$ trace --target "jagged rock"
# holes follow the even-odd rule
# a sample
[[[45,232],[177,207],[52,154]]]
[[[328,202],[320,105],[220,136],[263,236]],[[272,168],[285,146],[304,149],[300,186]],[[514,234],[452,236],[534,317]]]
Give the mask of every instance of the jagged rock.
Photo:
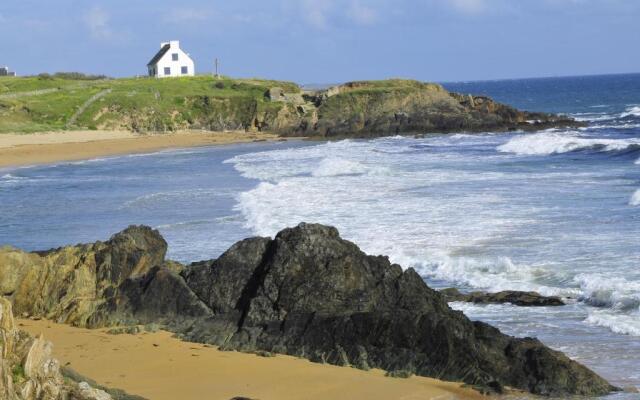
[[[350,82],[313,93],[307,93],[305,97],[315,109],[317,116],[313,124],[307,117],[299,121],[294,119],[288,124],[283,124],[277,132],[287,135],[333,137],[372,137],[402,134],[442,133],[468,131],[474,132],[481,131],[535,130],[555,127],[580,126],[578,122],[565,116],[521,111],[509,106],[498,103],[487,97],[458,94],[449,92],[440,85],[409,80],[393,79],[382,81],[364,81]]]
[[[80,382],[78,385],[78,390],[80,395],[84,398],[88,400],[112,400],[112,397],[108,393],[104,391],[99,389],[93,388],[86,382]]]
[[[477,384],[510,386],[542,394],[596,394],[609,392],[613,387],[584,367],[533,339],[517,339],[501,334],[498,330],[480,322],[471,322],[462,313],[451,310],[440,294],[429,288],[415,271],[390,263],[386,257],[367,256],[352,243],[341,239],[334,228],[318,225],[302,224],[296,228],[283,230],[272,240],[262,238],[248,239],[233,246],[217,260],[188,266],[183,273],[187,282],[216,313],[216,319],[195,324],[183,334],[186,338],[218,344],[244,351],[259,349],[315,359],[334,364],[345,363],[340,358],[346,355],[349,364],[362,368],[376,367],[388,370],[408,370],[420,375]]]
[[[34,255],[11,250],[0,251],[0,272],[10,271],[10,293],[18,311],[88,326],[123,325],[158,323],[187,340],[219,345],[221,349],[289,354],[331,364],[400,371],[487,387],[495,391],[507,386],[540,394],[559,395],[601,395],[616,389],[587,368],[531,338],[513,338],[482,322],[472,322],[460,312],[451,309],[442,295],[428,287],[413,269],[404,270],[384,257],[365,255],[356,245],[341,238],[335,228],[312,224],[302,224],[297,227],[283,230],[274,238],[252,238],[238,242],[216,260],[195,263],[185,267],[168,266],[164,259],[166,244],[157,231],[142,227],[131,227],[104,243],[63,248]],[[35,287],[26,278],[37,281],[48,290],[28,292],[33,299],[24,302],[24,288]],[[45,284],[33,270],[47,276]]]
[[[283,101],[284,99],[284,90],[280,87],[271,87],[265,94],[266,97],[271,101]]]
[[[82,326],[103,325],[106,319],[113,322],[120,317],[114,313],[103,311],[109,301],[117,298],[119,289],[128,280],[146,276],[154,266],[162,264],[166,253],[167,245],[163,238],[155,231],[147,227],[131,227],[113,236],[109,241],[85,245],[72,246],[35,253],[25,253],[15,249],[7,248],[0,251],[0,282],[1,294],[10,298],[20,315],[51,319],[59,322]]]
[[[457,301],[464,302],[468,302],[480,304],[501,304],[508,303],[520,306],[560,306],[565,305],[561,298],[554,296],[543,296],[536,292],[512,291],[504,291],[492,293],[477,291],[465,294],[454,288],[448,288],[440,291],[448,302]]]
[[[0,399],[7,400],[112,400],[111,396],[105,392],[93,388],[86,383],[78,390],[74,382],[66,382],[60,370],[59,362],[52,357],[52,345],[41,336],[33,338],[27,334],[16,329],[12,309],[11,302],[0,296],[0,334],[1,340],[0,365]]]

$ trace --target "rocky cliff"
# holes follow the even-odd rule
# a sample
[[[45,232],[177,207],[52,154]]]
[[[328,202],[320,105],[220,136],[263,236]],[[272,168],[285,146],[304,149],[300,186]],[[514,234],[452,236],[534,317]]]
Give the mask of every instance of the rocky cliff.
[[[366,137],[416,133],[527,129],[537,129],[577,124],[568,118],[540,113],[523,112],[495,102],[487,97],[449,93],[441,85],[401,79],[352,82],[320,90],[305,90],[292,82],[222,77],[200,76],[169,80],[147,79],[76,79],[72,76],[40,77],[15,78],[0,96],[0,132],[26,132],[75,129],[129,130],[136,132],[167,132],[179,130],[228,130],[265,131],[287,135],[334,138],[339,137]]]
[[[484,323],[470,321],[462,313],[450,309],[441,294],[429,288],[416,272],[390,263],[386,257],[365,255],[356,245],[341,238],[335,228],[320,225],[302,224],[297,227],[283,230],[274,238],[251,238],[238,242],[217,259],[184,266],[164,259],[167,245],[158,232],[145,227],[131,227],[113,236],[109,241],[33,253],[7,248],[0,251],[0,293],[10,299],[19,313],[89,327],[157,322],[187,340],[209,343],[241,351],[267,351],[304,357],[314,361],[367,369],[374,367],[490,387],[499,391],[505,386],[547,395],[601,395],[616,389],[585,367],[532,338],[513,338]]]
[[[567,117],[549,114],[520,111],[506,105],[498,103],[487,97],[450,93],[441,86],[437,84],[406,80],[388,80],[384,81],[372,81],[352,82],[316,92],[307,93],[304,97],[308,102],[305,106],[299,105],[298,110],[302,117],[302,121],[292,121],[289,127],[278,127],[279,131],[284,134],[327,137],[370,137],[401,134],[414,134],[438,132],[485,131],[531,130],[576,125],[575,121]]]
[[[112,400],[112,396],[103,390],[93,387],[86,382],[77,382],[64,377],[58,361],[51,356],[52,345],[41,336],[36,338],[16,329],[11,303],[4,298],[0,297],[0,399],[9,400]]]

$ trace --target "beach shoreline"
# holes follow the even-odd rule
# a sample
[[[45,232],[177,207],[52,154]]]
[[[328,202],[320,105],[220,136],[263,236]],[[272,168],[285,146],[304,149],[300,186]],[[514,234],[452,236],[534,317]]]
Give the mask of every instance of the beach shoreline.
[[[315,363],[302,359],[281,355],[267,357],[231,351],[221,351],[212,346],[182,341],[165,331],[113,335],[106,333],[107,329],[82,329],[45,320],[18,319],[18,328],[35,335],[43,334],[45,339],[53,342],[53,354],[61,363],[107,387],[122,389],[129,393],[156,400],[183,399],[202,399],[202,393],[207,393],[208,398],[227,399],[239,396],[264,400],[291,400],[303,398],[309,400],[340,399],[367,399],[371,400],[396,399],[484,399],[488,398],[460,384],[415,376],[406,379],[385,377],[382,370],[364,371],[352,368]]]
[[[224,132],[202,131],[183,131],[172,133],[141,134],[125,131],[61,131],[26,134],[20,134],[10,133],[0,134],[0,168],[7,168],[50,163],[64,161],[77,161],[101,157],[152,152],[172,149],[218,145],[224,145],[266,141],[286,140],[272,133],[236,131]]]

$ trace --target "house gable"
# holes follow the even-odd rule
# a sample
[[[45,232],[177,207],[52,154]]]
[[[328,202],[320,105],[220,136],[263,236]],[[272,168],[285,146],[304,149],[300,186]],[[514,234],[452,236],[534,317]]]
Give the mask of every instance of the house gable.
[[[147,65],[148,66],[152,66],[157,64],[165,55],[168,52],[170,48],[170,44],[165,44],[165,45],[161,47],[160,51],[151,59]]]
[[[195,68],[193,60],[180,47],[178,41],[173,41],[166,43],[162,43],[160,49],[147,65],[149,76],[160,77],[158,78],[167,77],[192,76],[195,74]]]

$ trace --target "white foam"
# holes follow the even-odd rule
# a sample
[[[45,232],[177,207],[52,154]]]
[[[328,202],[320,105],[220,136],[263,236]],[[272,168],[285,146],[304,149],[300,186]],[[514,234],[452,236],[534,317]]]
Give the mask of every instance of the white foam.
[[[629,117],[640,117],[640,106],[635,105],[633,106],[629,106],[624,112],[615,114],[604,112],[599,112],[577,113],[571,114],[572,117],[578,121],[590,122],[603,121],[611,121],[619,119],[623,119]]]
[[[366,172],[367,168],[361,163],[335,157],[328,157],[321,160],[317,168],[312,171],[311,175],[315,177],[328,177],[344,175],[351,175],[362,174]]]
[[[634,107],[629,107],[624,113],[620,114],[620,118],[624,118],[626,117],[633,116],[640,117],[640,106],[632,106]]]
[[[602,310],[591,310],[584,322],[588,324],[607,328],[613,332],[624,335],[640,336],[640,313],[630,314],[616,314]]]
[[[581,127],[577,130],[584,131],[590,131],[596,129],[610,129],[621,130],[634,129],[640,127],[640,124],[634,123],[619,123],[615,124],[607,123],[602,124],[592,124],[586,127]]]
[[[631,281],[624,277],[607,275],[596,273],[583,273],[575,276],[573,280],[580,288],[582,293],[581,296],[582,300],[593,306],[613,309],[622,312],[637,311],[640,306],[640,281],[635,280]]]
[[[354,241],[368,254],[387,254],[391,261],[415,269],[430,282],[496,291],[505,290],[534,290],[544,295],[568,296],[605,309],[612,314],[626,315],[634,304],[633,289],[640,281],[617,281],[589,275],[574,278],[575,270],[558,263],[548,235],[526,236],[526,242],[520,241],[519,235],[544,222],[541,217],[548,216],[549,210],[536,207],[536,202],[513,203],[513,189],[518,190],[518,200],[529,193],[519,185],[525,179],[530,184],[556,185],[556,180],[580,186],[603,183],[601,171],[547,171],[522,174],[518,172],[486,167],[489,159],[504,163],[505,156],[486,151],[474,156],[476,148],[491,149],[504,141],[504,137],[457,135],[428,137],[423,139],[393,138],[369,141],[343,141],[301,148],[246,154],[228,160],[246,176],[257,177],[262,180],[256,187],[239,195],[236,208],[246,221],[246,227],[259,236],[272,236],[282,228],[307,221],[329,224],[337,227],[344,238]],[[519,135],[508,142],[512,144],[533,139],[553,142],[545,151],[555,151],[559,140],[566,140],[568,135],[555,131],[547,131],[532,135]],[[582,138],[578,132],[569,132],[568,140],[590,145],[619,149],[629,145],[629,140]],[[593,235],[584,240],[572,233],[566,238],[568,246],[588,246]],[[542,244],[535,254],[522,254],[527,247],[535,247]],[[575,257],[586,257],[592,255],[583,251]],[[474,151],[465,151],[465,145]]]
[[[482,259],[468,254],[494,238],[508,236],[513,229],[537,222],[532,216],[538,211],[534,208],[515,209],[508,206],[500,193],[489,190],[467,192],[458,189],[448,194],[439,191],[441,187],[460,187],[474,183],[491,188],[492,182],[501,182],[506,177],[502,172],[429,168],[425,163],[448,161],[470,162],[467,154],[459,154],[458,150],[443,152],[435,151],[455,144],[482,143],[482,138],[469,134],[421,139],[391,138],[364,142],[354,141],[338,142],[302,148],[247,154],[228,160],[246,176],[259,177],[262,181],[253,189],[240,194],[236,208],[245,218],[247,227],[257,235],[271,236],[284,227],[295,225],[302,221],[311,221],[337,226],[345,238],[355,241],[365,252],[389,255],[392,261],[407,267],[414,267],[425,276],[491,289],[515,289],[547,291],[555,293],[556,289],[535,283],[535,279],[548,277],[548,272],[535,267],[515,266],[507,257]],[[490,137],[491,144],[503,139]]]
[[[14,175],[10,173],[8,173],[1,176],[0,177],[0,184],[5,184],[11,186],[14,184],[21,184],[29,182],[33,179],[32,178],[21,176]]]
[[[506,153],[512,153],[520,155],[545,155],[558,154],[581,150],[592,149],[602,149],[602,151],[617,151],[624,150],[632,146],[636,146],[640,145],[640,139],[633,138],[629,139],[584,138],[577,132],[566,132],[562,133],[550,132],[541,132],[541,133],[521,135],[513,138],[506,143],[497,147],[498,151]]]
[[[640,189],[637,189],[631,197],[629,204],[631,206],[640,206]],[[636,164],[639,164],[640,159],[637,162],[636,160]]]
[[[16,176],[12,174],[8,173],[3,175],[0,178],[3,180],[17,180],[26,179],[28,178]]]
[[[545,268],[514,264],[510,257],[486,258],[456,257],[447,256],[436,262],[428,272],[428,276],[443,280],[494,292],[506,290],[536,291],[545,295],[571,294],[566,290],[537,283],[535,283],[552,277],[553,273]]]

